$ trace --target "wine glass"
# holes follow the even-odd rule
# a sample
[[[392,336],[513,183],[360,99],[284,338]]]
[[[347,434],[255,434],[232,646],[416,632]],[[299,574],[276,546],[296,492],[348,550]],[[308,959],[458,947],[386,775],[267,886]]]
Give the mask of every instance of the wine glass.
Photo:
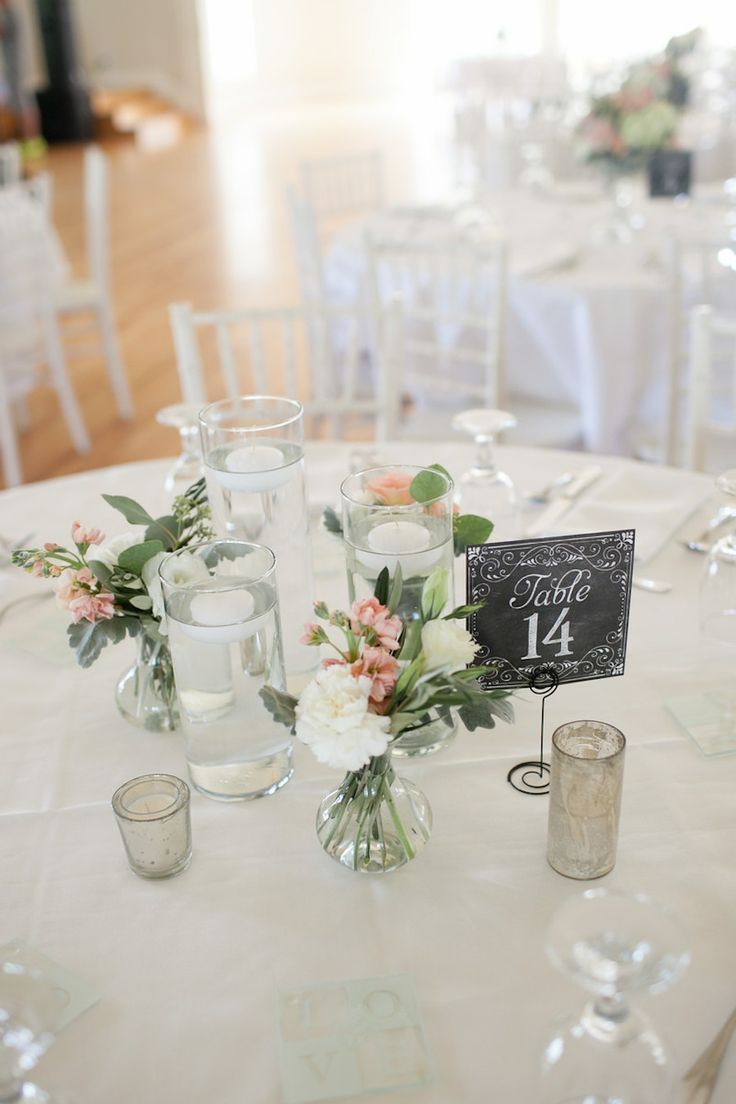
[[[198,418],[200,406],[192,404],[181,403],[168,406],[157,412],[156,419],[159,424],[178,429],[180,438],[180,454],[166,475],[164,482],[164,489],[173,496],[182,494],[204,474],[199,438],[199,425]]]
[[[482,408],[477,408],[458,413],[453,419],[452,428],[471,435],[476,443],[476,456],[473,466],[460,477],[458,488],[458,502],[462,511],[489,518],[494,523],[493,540],[509,540],[518,537],[520,532],[519,500],[512,480],[506,473],[498,469],[493,459],[492,446],[498,434],[516,426],[517,421],[514,415],[501,410]]]
[[[709,551],[700,591],[700,624],[703,635],[726,645],[732,660],[736,660],[736,533],[731,532],[717,541]],[[719,719],[718,736],[725,739],[736,737],[736,679],[730,678],[723,691],[718,694]],[[721,474],[715,482],[719,490],[731,496],[736,496],[736,469],[731,469]]]
[[[25,1079],[25,1075],[32,1069],[54,1040],[54,1030],[66,999],[66,994],[52,985],[42,972],[6,957],[0,960],[0,1100],[5,1104],[30,1101],[36,1104],[53,1104],[53,1098],[41,1088]]]
[[[626,1002],[629,991],[661,992],[680,976],[691,960],[680,925],[668,910],[647,896],[596,887],[566,901],[553,917],[545,947],[550,962],[596,996],[586,1004],[580,1013],[557,1024],[543,1050],[541,1082],[544,1101],[589,1100],[610,1104],[669,1104],[672,1075],[666,1050],[648,1019]]]

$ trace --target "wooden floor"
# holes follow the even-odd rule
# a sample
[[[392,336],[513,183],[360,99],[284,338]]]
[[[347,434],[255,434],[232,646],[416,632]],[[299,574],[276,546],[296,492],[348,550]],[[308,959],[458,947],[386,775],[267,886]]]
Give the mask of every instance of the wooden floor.
[[[155,152],[140,151],[125,141],[105,144],[110,164],[111,268],[119,338],[133,394],[136,417],[127,423],[118,418],[102,359],[70,361],[71,378],[92,437],[92,450],[82,457],[74,453],[53,392],[42,387],[30,399],[30,424],[20,439],[24,479],[28,481],[139,459],[173,455],[179,450],[175,431],[156,424],[155,412],[180,397],[167,313],[168,303],[185,300],[203,308],[218,306],[277,306],[297,303],[298,291],[284,191],[303,158],[380,148],[386,159],[390,199],[407,200],[440,196],[450,177],[443,126],[434,105],[404,103],[276,111],[223,124],[216,129],[191,131],[173,148]],[[55,198],[54,221],[75,272],[84,274],[81,147],[54,147],[45,166],[54,176]]]

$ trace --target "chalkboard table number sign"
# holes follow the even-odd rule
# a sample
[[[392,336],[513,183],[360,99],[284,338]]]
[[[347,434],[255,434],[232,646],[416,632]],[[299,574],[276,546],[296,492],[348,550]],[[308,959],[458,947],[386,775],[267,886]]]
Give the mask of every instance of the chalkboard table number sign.
[[[635,538],[634,530],[615,531],[470,546],[467,550],[467,602],[484,604],[468,618],[468,628],[479,646],[474,663],[489,669],[478,680],[483,689],[527,687],[542,698],[542,709],[539,759],[520,763],[509,771],[508,780],[518,791],[535,794],[548,792],[548,765],[544,760],[544,703],[561,683],[611,677],[624,674]]]

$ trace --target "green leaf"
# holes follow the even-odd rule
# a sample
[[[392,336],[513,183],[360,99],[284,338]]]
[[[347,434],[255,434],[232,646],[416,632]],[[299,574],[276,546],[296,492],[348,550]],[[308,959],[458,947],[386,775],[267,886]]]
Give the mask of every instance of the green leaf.
[[[423,585],[421,597],[421,608],[424,622],[438,618],[448,599],[448,572],[446,568],[438,567],[432,572]]]
[[[397,681],[394,692],[394,698],[398,698],[409,695],[423,672],[425,664],[423,656],[417,655],[408,666],[402,670]]]
[[[402,661],[406,660],[411,661],[418,655],[421,648],[421,635],[422,623],[419,621],[412,621],[405,624],[402,639],[402,645],[397,658]]]
[[[397,560],[397,566],[386,604],[392,615],[398,607],[401,597],[403,586],[403,575],[400,562]]]
[[[426,503],[438,499],[448,491],[448,481],[443,469],[439,469],[436,464],[431,467],[423,470],[411,481],[409,492],[417,503]]]
[[[173,551],[178,548],[182,530],[182,526],[180,520],[173,516],[163,516],[151,521],[146,530],[145,535],[146,542],[154,540],[159,540],[167,551]]]
[[[88,559],[88,564],[91,571],[98,580],[105,585],[109,582],[113,572],[109,566],[99,561]]]
[[[116,643],[122,638],[119,628],[113,619],[108,621],[92,622],[85,620],[67,626],[67,634],[69,642],[76,655],[77,661],[81,667],[86,668],[92,665],[99,656],[104,647],[109,643]]]
[[[376,580],[374,591],[374,595],[383,606],[387,605],[389,592],[390,578],[388,568],[384,567],[379,574]]]
[[[460,719],[469,731],[473,731],[477,728],[494,728],[496,717],[509,723],[513,721],[514,716],[513,707],[508,700],[495,698],[488,695],[477,695],[474,701],[460,707],[458,713]]]
[[[298,699],[287,693],[278,690],[266,684],[258,693],[266,708],[276,722],[287,726],[293,730],[296,721],[295,710]]]
[[[325,528],[329,532],[342,536],[343,530],[341,521],[337,513],[333,508],[328,506],[323,510],[322,519]]]
[[[456,515],[453,519],[453,531],[454,551],[456,556],[460,555],[471,545],[484,543],[490,535],[494,527],[491,520],[472,514]]]
[[[152,608],[152,599],[147,595],[138,595],[130,599],[130,604],[135,610],[147,611]]]
[[[124,516],[125,520],[134,525],[147,525],[154,521],[146,510],[131,498],[124,496],[109,495],[103,494],[102,496],[105,501]]]
[[[457,619],[465,619],[482,608],[486,605],[485,601],[459,606],[443,617],[444,620]]]
[[[118,557],[118,567],[125,572],[140,576],[143,567],[146,562],[162,551],[164,546],[160,540],[147,540],[140,544],[134,545],[124,550]]]

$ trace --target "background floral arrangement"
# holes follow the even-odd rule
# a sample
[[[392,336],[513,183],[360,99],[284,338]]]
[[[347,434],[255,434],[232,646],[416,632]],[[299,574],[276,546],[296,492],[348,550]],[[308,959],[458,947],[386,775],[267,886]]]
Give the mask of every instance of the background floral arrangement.
[[[128,523],[144,528],[122,534],[105,543],[103,532],[75,521],[70,529],[74,550],[49,541],[41,548],[17,550],[12,555],[12,562],[36,577],[53,578],[57,604],[71,614],[72,622],[67,629],[69,642],[81,667],[90,667],[108,643],[117,643],[127,636],[135,637],[143,633],[160,641],[166,630],[158,566],[162,558],[170,552],[209,539],[213,536],[204,482],[200,480],[174,500],[171,514],[154,518],[137,502],[124,496],[103,495],[104,500],[121,513]],[[191,570],[203,570],[200,561],[191,556]]]
[[[681,59],[694,49],[699,36],[699,30],[671,39],[661,56],[645,60],[630,66],[618,90],[594,98],[589,112],[578,126],[578,134],[583,144],[585,159],[625,170],[634,170],[643,167],[652,151],[673,146],[681,113],[687,103],[689,84],[687,75],[681,66]]]

